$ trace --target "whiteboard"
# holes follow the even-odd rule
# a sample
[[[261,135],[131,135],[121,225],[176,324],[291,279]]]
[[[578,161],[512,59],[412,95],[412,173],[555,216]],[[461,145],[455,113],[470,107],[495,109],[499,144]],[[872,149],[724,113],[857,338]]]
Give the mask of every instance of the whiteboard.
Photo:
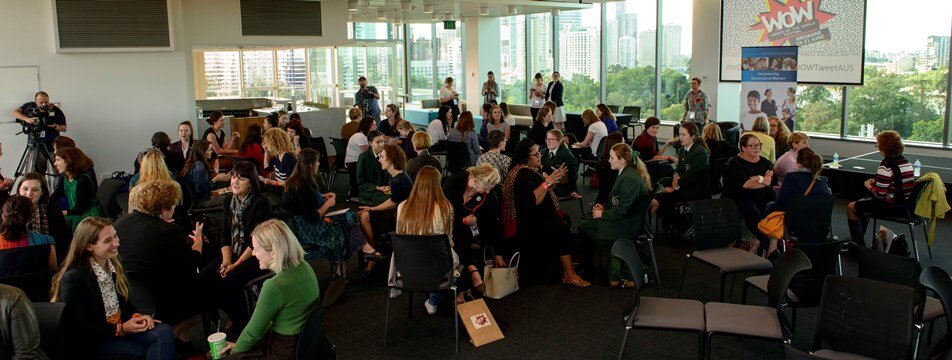
[[[40,90],[39,73],[39,66],[18,66],[4,67],[0,66],[0,145],[2,143],[3,155],[0,159],[0,174],[7,178],[12,178],[26,145],[26,135],[13,135],[21,130],[21,126],[17,124],[8,124],[4,123],[15,119],[9,113],[14,109],[32,100],[35,93]]]

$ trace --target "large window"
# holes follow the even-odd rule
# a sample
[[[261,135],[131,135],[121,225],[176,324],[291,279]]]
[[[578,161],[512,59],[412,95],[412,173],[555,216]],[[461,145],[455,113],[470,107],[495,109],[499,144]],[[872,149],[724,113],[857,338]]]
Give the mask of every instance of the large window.
[[[501,69],[496,79],[501,85],[501,102],[521,104],[527,104],[526,69],[526,16],[513,16],[500,18],[500,59]]]
[[[216,51],[214,52],[206,52],[203,54],[206,86],[205,98],[236,97],[240,96],[241,88],[241,63],[239,51]]]
[[[333,65],[334,64],[333,57],[334,51],[330,48],[321,48],[319,49],[308,49],[308,56],[309,60],[308,69],[308,92],[308,99],[316,105],[321,106],[328,106],[335,102],[334,80]]]
[[[292,99],[294,101],[305,99],[306,77],[306,72],[305,49],[289,49],[285,50],[276,50],[276,55],[277,97]]]
[[[558,66],[564,87],[563,101],[567,111],[576,111],[593,108],[596,104],[600,103],[600,63],[601,53],[599,25],[601,8],[601,4],[595,4],[589,9],[562,12],[558,17],[559,55]]]
[[[690,65],[692,41],[692,21],[693,7],[692,0],[662,0],[662,16],[660,57],[662,70],[661,93],[661,120],[680,120],[684,113],[683,105],[685,97],[690,90]]]
[[[409,44],[409,66],[410,88],[410,100],[414,101],[433,98],[436,96],[436,87],[435,83],[442,87],[443,79],[436,80],[433,58],[434,51],[432,24],[409,24],[408,38]],[[458,83],[456,88],[459,89]]]
[[[528,55],[529,59],[529,74],[541,73],[546,83],[551,80],[551,75],[554,68],[553,52],[553,31],[552,16],[547,13],[543,14],[535,14],[529,15],[529,34],[530,34]]]
[[[241,51],[244,77],[243,92],[245,97],[272,97],[275,86],[275,76],[274,51]]]
[[[631,107],[636,106],[641,107],[641,117],[655,116],[655,92],[656,80],[655,61],[656,17],[657,9],[654,1],[642,1],[628,0],[624,1],[606,3],[605,30],[606,45],[604,62],[606,67],[606,104]]]
[[[452,30],[443,29],[443,24],[434,24],[436,53],[435,65],[436,71],[436,79],[433,83],[438,91],[439,87],[443,87],[443,80],[447,77],[453,77],[455,80],[454,86],[458,92],[465,88],[465,77],[463,76],[462,37],[462,26]]]
[[[840,120],[842,116],[842,88],[826,86],[799,86],[795,94],[790,94],[789,90],[783,94],[775,94],[774,97],[782,107],[794,98],[796,103],[796,113],[794,114],[795,130],[813,133],[838,135],[840,131]]]

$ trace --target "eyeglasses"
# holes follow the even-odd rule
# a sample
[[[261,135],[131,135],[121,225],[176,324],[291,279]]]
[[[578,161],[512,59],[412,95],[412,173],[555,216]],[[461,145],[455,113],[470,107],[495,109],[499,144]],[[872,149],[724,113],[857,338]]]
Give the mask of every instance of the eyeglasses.
[[[536,153],[531,153],[530,156],[533,157],[540,157],[543,155],[539,152],[534,152]]]
[[[746,147],[753,148],[761,148],[762,146],[761,142],[756,144],[751,144],[745,145]]]
[[[553,138],[546,138],[546,141],[559,141],[559,139]]]

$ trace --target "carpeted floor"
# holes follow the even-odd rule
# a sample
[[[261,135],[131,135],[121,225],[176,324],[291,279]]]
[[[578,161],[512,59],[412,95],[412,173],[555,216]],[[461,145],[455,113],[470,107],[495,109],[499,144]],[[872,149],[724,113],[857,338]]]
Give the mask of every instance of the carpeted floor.
[[[437,315],[428,317],[423,306],[424,296],[415,294],[411,307],[415,317],[407,319],[407,294],[394,298],[391,304],[389,343],[384,347],[386,296],[384,276],[380,272],[368,278],[351,281],[341,298],[327,312],[325,323],[327,333],[344,359],[398,358],[403,359],[515,359],[616,359],[624,329],[621,320],[622,312],[632,297],[632,290],[607,288],[604,283],[582,290],[560,284],[556,270],[551,281],[525,288],[502,300],[486,300],[496,320],[504,325],[506,338],[476,349],[470,344],[464,328],[460,328],[460,353],[454,352],[453,311],[450,296],[444,296]],[[637,330],[632,335],[624,357],[648,359],[691,359],[698,357],[698,340],[696,334]],[[660,239],[656,245],[663,288],[642,288],[642,296],[677,297],[684,257],[690,248],[688,244]],[[715,359],[783,359],[781,344],[755,340],[715,337],[710,356]],[[709,267],[689,266],[683,297],[707,302],[717,300],[718,276]],[[952,246],[948,245],[950,222],[944,220],[938,224],[936,242],[931,260],[920,241],[923,266],[936,265],[949,269]],[[816,309],[800,309],[793,345],[803,350],[810,347],[815,326]],[[834,232],[841,237],[847,237],[844,200],[838,200],[834,212]],[[732,296],[726,301],[741,302],[740,290],[745,274],[736,277]],[[586,203],[595,197],[595,190],[580,184]],[[847,275],[855,275],[855,264],[847,257],[843,267]],[[563,206],[574,219],[578,219],[578,206]],[[766,297],[753,294],[750,303],[766,304]],[[936,339],[946,332],[944,324],[936,324]],[[893,229],[902,234],[908,230],[893,224]]]

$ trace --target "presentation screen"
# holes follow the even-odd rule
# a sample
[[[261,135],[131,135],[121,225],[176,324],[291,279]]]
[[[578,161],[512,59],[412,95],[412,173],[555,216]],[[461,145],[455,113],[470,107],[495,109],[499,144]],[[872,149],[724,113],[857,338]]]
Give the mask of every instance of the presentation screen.
[[[863,80],[866,0],[729,0],[722,0],[721,66],[720,81],[740,81],[742,66],[741,51],[742,47],[783,46],[799,46],[798,77],[799,83],[850,85],[861,85]]]

